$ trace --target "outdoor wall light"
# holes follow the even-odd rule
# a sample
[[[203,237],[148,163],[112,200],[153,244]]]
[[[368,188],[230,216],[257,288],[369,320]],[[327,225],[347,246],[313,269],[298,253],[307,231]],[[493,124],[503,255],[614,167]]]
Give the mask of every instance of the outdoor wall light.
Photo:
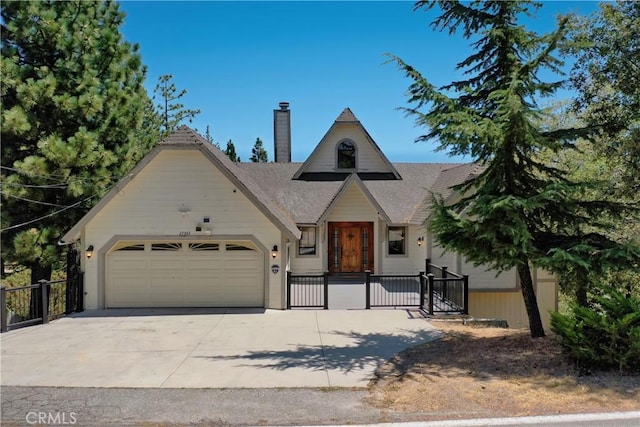
[[[418,246],[420,246],[421,247],[424,243],[424,237],[422,236],[420,237],[418,237],[417,242]]]
[[[278,253],[278,249],[277,245],[274,245],[272,249],[271,256],[275,259],[277,257]]]
[[[89,245],[86,250],[86,256],[89,260],[92,257],[94,249],[94,247],[93,245]]]

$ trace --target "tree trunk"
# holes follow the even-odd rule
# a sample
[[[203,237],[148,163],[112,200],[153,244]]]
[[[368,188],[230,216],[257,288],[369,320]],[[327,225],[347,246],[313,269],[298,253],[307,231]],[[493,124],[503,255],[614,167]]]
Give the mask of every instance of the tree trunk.
[[[581,269],[577,271],[576,280],[576,289],[575,291],[576,301],[578,305],[583,307],[587,307],[588,303],[587,290],[587,272]]]
[[[518,274],[520,279],[521,289],[525,306],[527,311],[531,336],[533,338],[545,337],[545,333],[543,327],[535,293],[531,273],[527,259],[518,268]]]
[[[52,271],[52,265],[43,266],[36,262],[29,265],[31,272],[31,284],[37,284],[39,280],[43,279],[48,281],[51,279]],[[42,300],[39,287],[31,290],[30,301],[30,319],[42,317]],[[48,292],[48,288],[45,288],[45,292]]]

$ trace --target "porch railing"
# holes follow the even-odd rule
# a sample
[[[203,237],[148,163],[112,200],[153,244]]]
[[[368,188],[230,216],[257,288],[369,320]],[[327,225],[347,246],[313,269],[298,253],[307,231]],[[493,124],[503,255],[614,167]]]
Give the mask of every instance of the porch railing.
[[[329,273],[327,272],[321,275],[293,275],[289,270],[287,273],[286,297],[287,303],[287,309],[298,308],[317,308],[328,309],[328,295]]]
[[[468,276],[449,272],[447,268],[434,265],[427,259],[427,266],[430,270],[411,275],[387,275],[373,274],[368,271],[364,274],[363,283],[365,290],[365,308],[408,308],[413,307],[421,309],[431,315],[439,313],[453,313],[468,314]],[[328,309],[329,303],[329,276],[326,272],[322,275],[297,275],[287,272],[287,309],[296,308],[317,308]],[[432,271],[439,272],[437,277]]]
[[[426,288],[425,283],[425,277],[423,272],[412,275],[375,275],[368,271],[365,274],[365,280],[366,310],[375,307],[417,307],[422,308],[425,297]]]
[[[431,259],[426,259],[425,263],[427,280],[427,304],[426,311],[432,314],[436,312],[441,313],[457,313],[468,314],[469,310],[469,279],[468,275],[462,275],[449,271],[447,266],[439,266],[431,263]]]

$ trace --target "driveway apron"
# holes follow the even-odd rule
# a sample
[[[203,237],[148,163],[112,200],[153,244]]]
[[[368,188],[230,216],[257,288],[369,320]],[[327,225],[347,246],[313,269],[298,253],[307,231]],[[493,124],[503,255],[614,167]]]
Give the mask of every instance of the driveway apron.
[[[288,311],[253,309],[122,309],[88,311],[57,320],[48,324],[11,331],[0,336],[2,385],[28,386],[106,387],[229,388],[302,387],[364,387],[373,376],[375,369],[396,353],[404,349],[440,337],[440,332],[424,319],[404,310],[292,310]]]

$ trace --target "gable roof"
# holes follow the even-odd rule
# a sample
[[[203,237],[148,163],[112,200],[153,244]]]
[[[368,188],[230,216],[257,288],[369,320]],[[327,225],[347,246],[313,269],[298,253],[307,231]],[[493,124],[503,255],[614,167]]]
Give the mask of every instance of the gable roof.
[[[443,171],[465,165],[450,163],[397,163],[393,164],[403,176],[403,180],[389,180],[367,179],[365,174],[354,174],[349,179],[353,182],[357,179],[357,183],[369,199],[376,201],[372,205],[379,207],[379,211],[384,213],[384,219],[391,224],[422,224],[426,218],[423,205],[428,206],[432,189]],[[287,210],[297,223],[309,225],[320,223],[324,213],[330,209],[339,192],[346,188],[346,183],[342,180],[320,181],[307,181],[291,179],[300,167],[301,163],[243,163],[238,165],[245,170],[261,188],[265,195],[283,208]],[[451,182],[451,186],[459,182]]]
[[[326,207],[318,221],[324,221],[334,207],[340,200],[349,188],[353,185],[357,186],[366,198],[376,210],[380,216],[384,219],[386,223],[391,223],[391,220],[365,185],[356,173],[352,173],[343,183],[340,189],[335,194],[332,200]]]
[[[131,172],[124,177],[76,224],[63,237],[63,242],[69,242],[79,235],[83,227],[145,167],[163,150],[172,149],[191,149],[200,151],[247,197],[253,202],[260,211],[272,221],[275,225],[292,238],[296,240],[300,238],[300,232],[293,218],[288,215],[287,211],[274,204],[271,200],[244,170],[228,158],[225,154],[194,131],[188,127],[183,125],[158,144],[154,149],[141,160]]]
[[[294,180],[299,179],[313,160],[314,157],[319,150],[321,146],[327,143],[328,136],[339,126],[346,123],[355,124],[362,130],[366,137],[367,142],[371,145],[374,150],[388,168],[390,173],[398,180],[402,178],[395,168],[381,150],[366,129],[356,117],[351,110],[347,106],[337,118],[307,159],[293,176]]]

